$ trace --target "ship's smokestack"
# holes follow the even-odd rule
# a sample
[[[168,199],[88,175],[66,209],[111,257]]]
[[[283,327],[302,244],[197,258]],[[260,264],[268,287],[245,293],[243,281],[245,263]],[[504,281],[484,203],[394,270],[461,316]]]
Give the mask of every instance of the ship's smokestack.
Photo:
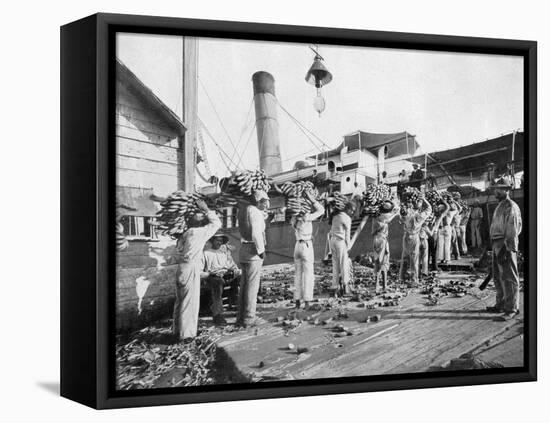
[[[252,75],[258,145],[260,163],[260,167],[269,175],[273,175],[282,171],[282,164],[280,151],[279,128],[277,117],[277,101],[275,95],[275,81],[273,76],[267,72],[263,71],[259,71]]]

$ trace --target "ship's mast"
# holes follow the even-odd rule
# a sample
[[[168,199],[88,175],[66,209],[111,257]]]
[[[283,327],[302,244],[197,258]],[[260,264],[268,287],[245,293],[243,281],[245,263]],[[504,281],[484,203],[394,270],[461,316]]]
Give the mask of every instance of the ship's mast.
[[[183,52],[182,56],[183,60],[182,73],[183,79],[182,88],[183,92],[182,99],[182,119],[186,127],[185,135],[179,139],[178,176],[178,189],[189,191],[193,191],[195,187],[195,155],[197,140],[198,82],[198,39],[194,37],[183,37]]]

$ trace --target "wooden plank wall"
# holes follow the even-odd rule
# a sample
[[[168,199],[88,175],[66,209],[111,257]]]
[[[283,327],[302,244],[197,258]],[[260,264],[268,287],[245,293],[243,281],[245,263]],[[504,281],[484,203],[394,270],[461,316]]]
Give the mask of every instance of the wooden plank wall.
[[[116,312],[117,320],[117,331],[122,332],[143,327],[161,318],[169,317],[172,312],[175,294],[175,284],[177,267],[179,256],[175,248],[175,242],[169,239],[164,239],[156,242],[138,241],[131,241],[127,250],[118,253],[117,260],[116,280],[117,286]]]
[[[118,81],[117,87],[116,122],[117,162],[117,185],[124,186],[147,188],[153,188],[156,195],[165,196],[177,189],[178,135],[162,119],[158,113],[150,109]]]
[[[116,132],[117,153],[116,158],[117,186],[152,188],[155,195],[166,196],[177,189],[178,169],[178,134],[166,124],[158,113],[150,109],[121,83],[117,81]],[[116,303],[117,328],[119,332],[138,329],[160,318],[170,317],[174,300],[174,287],[178,258],[175,248],[175,242],[167,237],[156,241],[130,241],[128,249],[118,253],[116,273],[117,294]]]

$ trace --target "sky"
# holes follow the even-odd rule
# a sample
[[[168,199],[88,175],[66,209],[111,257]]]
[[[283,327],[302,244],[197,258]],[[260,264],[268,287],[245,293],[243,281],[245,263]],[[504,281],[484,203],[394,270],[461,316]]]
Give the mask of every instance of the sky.
[[[344,135],[360,130],[377,133],[408,132],[414,135],[421,146],[419,153],[442,150],[485,140],[523,127],[523,61],[521,57],[340,46],[319,45],[319,51],[325,60],[325,65],[333,75],[333,81],[321,89],[327,107],[320,117],[314,109],[315,87],[306,83],[304,78],[313,61],[314,54],[307,44],[199,38],[199,83],[198,92],[199,116],[220,147],[242,168],[253,169],[258,166],[258,152],[252,104],[252,74],[261,70],[274,75],[276,95],[280,104],[292,115],[331,148],[340,144]],[[133,34],[119,34],[117,38],[117,57],[135,73],[154,93],[180,116],[182,109],[182,37],[176,36]],[[289,169],[305,155],[319,153],[321,144],[316,138],[314,145],[283,110],[278,109],[283,169]],[[223,176],[228,173],[216,144],[203,132],[210,167],[216,175]]]

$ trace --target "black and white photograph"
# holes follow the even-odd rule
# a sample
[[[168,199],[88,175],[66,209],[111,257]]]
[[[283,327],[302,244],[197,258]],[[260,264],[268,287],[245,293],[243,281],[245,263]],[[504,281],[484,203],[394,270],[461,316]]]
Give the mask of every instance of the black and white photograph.
[[[404,375],[521,368],[526,364],[524,291],[528,288],[526,245],[529,237],[523,192],[530,180],[525,177],[525,72],[524,56],[172,35],[121,31],[116,33],[114,133],[116,156],[116,231],[115,314],[115,384],[116,391],[352,378],[361,376]]]

